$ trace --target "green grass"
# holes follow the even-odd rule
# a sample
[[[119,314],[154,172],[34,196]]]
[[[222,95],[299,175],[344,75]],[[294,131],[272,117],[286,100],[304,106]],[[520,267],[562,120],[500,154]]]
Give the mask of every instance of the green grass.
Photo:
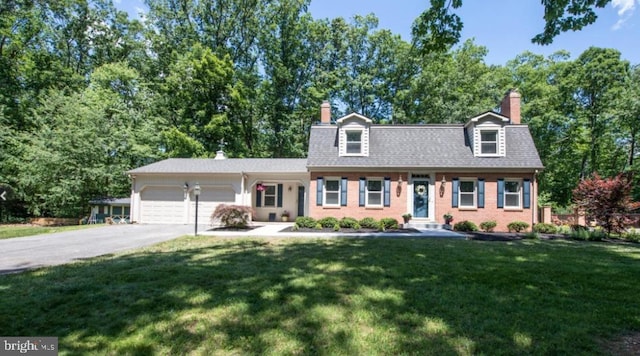
[[[604,354],[602,341],[620,334],[640,330],[640,246],[585,242],[524,240],[510,243],[439,239],[230,239],[198,236],[186,237],[131,253],[105,257],[13,275],[0,275],[0,336],[59,336],[61,354],[369,354],[497,355],[548,354]]]
[[[45,227],[30,225],[0,225],[0,239],[4,239],[37,235],[42,234],[84,229],[102,226],[106,226],[103,224],[93,224],[89,225],[79,225],[65,226]]]

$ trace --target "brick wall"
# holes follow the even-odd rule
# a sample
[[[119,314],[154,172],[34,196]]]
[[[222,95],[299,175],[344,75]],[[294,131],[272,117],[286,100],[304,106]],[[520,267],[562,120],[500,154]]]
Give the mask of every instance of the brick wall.
[[[498,223],[494,231],[508,231],[507,226],[510,222],[517,221],[523,221],[531,225],[535,220],[535,195],[537,191],[536,183],[532,180],[531,192],[532,200],[531,208],[527,209],[511,209],[497,208],[497,179],[502,178],[533,179],[531,174],[493,174],[474,173],[448,172],[443,174],[446,178],[444,194],[440,196],[440,187],[443,173],[436,175],[436,213],[435,220],[440,223],[444,223],[443,214],[448,212],[452,214],[454,218],[453,224],[467,219],[479,226],[482,221],[494,220]],[[476,209],[452,208],[452,178],[485,178],[485,207]]]
[[[406,173],[402,173],[405,180],[402,185],[402,191],[399,197],[396,193],[400,172],[370,173],[358,173],[312,172],[309,193],[309,215],[314,218],[318,219],[331,216],[339,219],[343,217],[352,217],[359,220],[365,217],[371,217],[378,219],[385,217],[392,217],[402,223],[402,216],[406,211],[407,202],[406,185]],[[359,206],[359,181],[360,177],[377,177],[382,178],[387,177],[391,178],[390,206],[382,208],[368,208]],[[325,207],[316,205],[317,177],[345,177],[348,179],[347,188],[347,206],[335,207]]]

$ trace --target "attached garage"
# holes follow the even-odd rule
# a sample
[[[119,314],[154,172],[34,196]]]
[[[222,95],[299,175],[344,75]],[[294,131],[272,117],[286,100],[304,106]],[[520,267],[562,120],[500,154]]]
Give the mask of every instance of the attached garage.
[[[201,192],[199,197],[198,210],[198,218],[199,224],[209,224],[211,215],[219,204],[235,204],[235,193],[231,186],[225,187],[213,187],[201,186]],[[195,198],[191,192],[191,201],[189,209],[190,213],[190,222],[194,221],[195,213]]]
[[[183,224],[186,222],[185,217],[185,211],[184,194],[183,190],[178,187],[148,187],[141,191],[140,196],[141,211],[140,222],[143,223],[169,224]]]

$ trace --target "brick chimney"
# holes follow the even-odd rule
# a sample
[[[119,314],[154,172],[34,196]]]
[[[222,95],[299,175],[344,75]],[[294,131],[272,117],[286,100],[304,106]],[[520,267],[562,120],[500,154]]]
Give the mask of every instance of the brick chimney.
[[[321,105],[321,117],[320,124],[323,125],[329,125],[331,122],[331,106],[329,102],[330,101],[324,101]]]
[[[500,110],[501,114],[511,119],[511,124],[521,124],[521,117],[520,113],[521,107],[521,95],[514,89],[512,89],[507,92],[500,105],[501,109]]]

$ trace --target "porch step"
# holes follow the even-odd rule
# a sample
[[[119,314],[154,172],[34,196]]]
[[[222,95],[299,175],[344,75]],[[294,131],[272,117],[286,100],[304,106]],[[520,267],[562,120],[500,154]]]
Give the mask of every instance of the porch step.
[[[419,230],[432,229],[441,229],[452,230],[452,226],[450,225],[445,224],[441,224],[433,222],[418,223],[415,222],[413,223],[402,224],[404,228],[411,228]]]

